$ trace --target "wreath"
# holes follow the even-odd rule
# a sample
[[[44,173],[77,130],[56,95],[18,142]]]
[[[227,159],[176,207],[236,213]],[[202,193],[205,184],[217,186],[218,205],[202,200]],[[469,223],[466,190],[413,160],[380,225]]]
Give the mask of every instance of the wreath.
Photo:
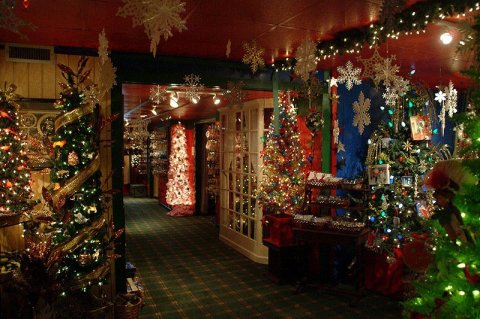
[[[317,132],[321,131],[324,125],[324,121],[322,112],[316,111],[312,111],[306,118],[306,125],[309,130],[313,133],[317,133]]]

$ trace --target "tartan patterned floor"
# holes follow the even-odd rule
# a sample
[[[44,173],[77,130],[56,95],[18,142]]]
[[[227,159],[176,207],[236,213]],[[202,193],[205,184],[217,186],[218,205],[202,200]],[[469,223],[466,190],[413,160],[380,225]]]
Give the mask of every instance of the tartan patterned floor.
[[[401,310],[396,302],[387,298],[370,293],[355,307],[348,307],[348,297],[317,291],[308,291],[295,295],[293,285],[276,285],[266,277],[267,267],[253,262],[218,240],[218,230],[211,217],[201,216],[175,218],[166,216],[165,211],[155,199],[137,198],[125,198],[126,215],[127,259],[136,266],[138,275],[145,288],[146,304],[141,314],[141,318],[296,318],[401,318]]]

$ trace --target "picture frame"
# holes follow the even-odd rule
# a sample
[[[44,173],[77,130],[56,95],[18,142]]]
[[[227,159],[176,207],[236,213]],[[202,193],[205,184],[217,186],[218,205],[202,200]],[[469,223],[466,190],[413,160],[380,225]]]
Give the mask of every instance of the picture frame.
[[[401,179],[401,183],[403,187],[413,187],[413,185],[414,179],[413,181],[413,176],[402,176]]]
[[[418,216],[419,216],[426,219],[430,218],[431,214],[429,210],[428,211],[428,206],[425,200],[416,200],[415,203],[415,208],[417,212]]]
[[[368,175],[369,185],[381,185],[390,184],[390,165],[388,164],[380,164],[378,165],[370,165],[368,168]]]
[[[431,140],[432,134],[432,130],[431,126],[430,119],[428,116],[424,115],[417,115],[415,116],[411,116],[410,119],[411,131],[412,139],[415,140]]]

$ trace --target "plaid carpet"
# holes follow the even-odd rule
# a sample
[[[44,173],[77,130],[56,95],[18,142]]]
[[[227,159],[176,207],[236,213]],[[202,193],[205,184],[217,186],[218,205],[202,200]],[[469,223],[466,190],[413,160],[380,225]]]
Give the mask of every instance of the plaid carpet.
[[[401,318],[401,309],[396,302],[382,296],[367,294],[356,307],[348,307],[349,297],[314,290],[295,295],[293,285],[277,285],[267,278],[267,267],[253,262],[218,240],[218,230],[211,217],[199,216],[178,218],[165,216],[165,211],[155,199],[135,198],[125,198],[126,212],[127,259],[137,267],[137,274],[145,287],[146,304],[140,318],[334,318]]]

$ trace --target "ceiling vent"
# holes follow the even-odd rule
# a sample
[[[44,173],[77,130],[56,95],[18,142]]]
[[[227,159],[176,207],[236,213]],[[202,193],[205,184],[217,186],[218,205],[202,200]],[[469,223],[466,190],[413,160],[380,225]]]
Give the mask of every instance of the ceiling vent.
[[[33,46],[14,44],[6,44],[5,47],[7,53],[6,58],[7,61],[17,62],[34,63],[52,63],[54,58],[54,54],[53,47],[39,46]]]

